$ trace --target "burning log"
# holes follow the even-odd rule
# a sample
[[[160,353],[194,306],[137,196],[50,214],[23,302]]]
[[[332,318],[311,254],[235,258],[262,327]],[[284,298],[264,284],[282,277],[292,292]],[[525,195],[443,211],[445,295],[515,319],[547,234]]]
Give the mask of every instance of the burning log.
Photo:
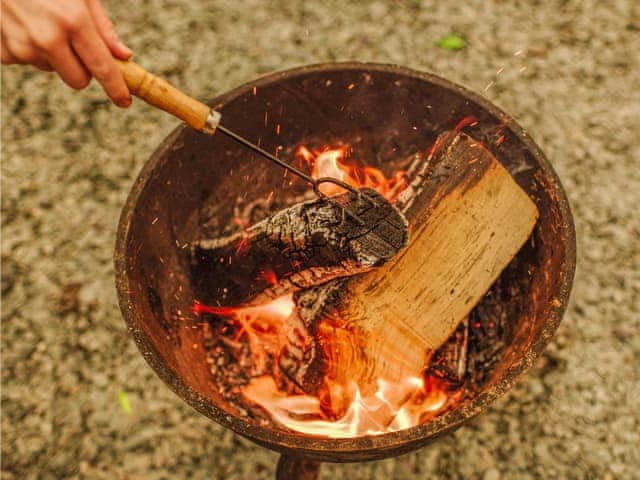
[[[331,202],[320,200],[299,203],[283,210],[261,221],[244,231],[224,238],[201,240],[194,245],[192,271],[200,297],[205,301],[223,298],[228,305],[241,303],[254,305],[338,278],[368,271],[383,264],[397,254],[407,244],[407,222],[403,215],[377,192],[371,189],[362,189],[378,206],[351,192],[332,197]],[[344,209],[356,215],[361,223],[346,215]]]
[[[305,329],[314,335],[320,348],[291,344],[281,353],[280,365],[287,375],[306,391],[316,393],[319,369],[330,381],[344,385],[356,382],[363,394],[374,392],[379,378],[398,383],[409,377],[419,377],[430,355],[447,340],[479,301],[529,237],[538,218],[537,207],[493,155],[478,142],[465,134],[453,132],[440,135],[427,161],[410,168],[410,184],[398,199],[398,206],[411,221],[411,243],[396,257],[380,268],[353,279],[335,281],[298,295],[297,333],[292,339],[304,337],[299,332]]]
[[[468,371],[469,328],[469,319],[467,316],[457,327],[454,333],[449,340],[436,350],[430,359],[427,374],[446,380],[451,385],[459,386],[463,384]]]

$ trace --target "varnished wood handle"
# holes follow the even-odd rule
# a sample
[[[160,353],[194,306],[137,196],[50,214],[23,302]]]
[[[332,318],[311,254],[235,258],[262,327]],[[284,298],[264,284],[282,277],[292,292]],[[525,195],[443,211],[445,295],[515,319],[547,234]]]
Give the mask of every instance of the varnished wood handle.
[[[152,74],[132,61],[126,61],[116,60],[119,66],[130,92],[153,106],[165,111],[182,120],[195,129],[212,134],[219,122],[220,114],[203,103],[187,95],[163,79]]]

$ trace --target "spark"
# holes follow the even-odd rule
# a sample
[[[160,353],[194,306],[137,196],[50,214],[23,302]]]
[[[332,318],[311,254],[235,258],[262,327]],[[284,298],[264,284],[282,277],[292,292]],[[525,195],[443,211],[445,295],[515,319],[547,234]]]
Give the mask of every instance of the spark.
[[[243,232],[243,234],[236,248],[235,252],[236,256],[242,256],[246,254],[249,250],[249,239],[247,235]]]

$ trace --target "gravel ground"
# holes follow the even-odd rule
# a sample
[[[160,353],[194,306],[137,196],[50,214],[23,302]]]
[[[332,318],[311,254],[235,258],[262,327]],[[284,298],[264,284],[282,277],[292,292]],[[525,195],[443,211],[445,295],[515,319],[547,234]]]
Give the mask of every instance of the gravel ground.
[[[363,1],[145,0],[137,2],[111,1],[107,5],[123,38],[132,46],[139,62],[200,97],[210,97],[267,72],[309,63],[353,59],[402,64],[436,73],[483,93],[516,117],[550,157],[569,194],[578,230],[579,262],[571,306],[553,344],[527,378],[472,423],[424,450],[398,458],[366,464],[323,466],[322,479],[412,478],[568,478],[640,478],[640,377],[640,214],[640,137],[640,4],[634,0],[474,1],[469,2]],[[117,307],[111,258],[119,212],[138,170],[177,121],[138,102],[126,112],[111,107],[95,85],[80,94],[67,89],[56,77],[25,68],[11,67],[2,71],[2,362],[2,478],[181,479],[272,479],[277,455],[241,439],[191,410],[153,374],[128,336]],[[457,53],[437,48],[436,40],[453,31],[465,36],[469,45]],[[127,391],[133,413],[126,415],[118,400],[118,391]]]

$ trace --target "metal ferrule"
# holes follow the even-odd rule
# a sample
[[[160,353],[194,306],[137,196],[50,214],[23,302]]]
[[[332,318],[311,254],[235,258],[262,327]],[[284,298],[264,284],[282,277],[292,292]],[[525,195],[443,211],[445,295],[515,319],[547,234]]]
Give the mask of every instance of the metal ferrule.
[[[220,122],[221,118],[221,113],[215,110],[211,109],[204,124],[201,129],[202,132],[208,134],[213,135],[215,132]]]

